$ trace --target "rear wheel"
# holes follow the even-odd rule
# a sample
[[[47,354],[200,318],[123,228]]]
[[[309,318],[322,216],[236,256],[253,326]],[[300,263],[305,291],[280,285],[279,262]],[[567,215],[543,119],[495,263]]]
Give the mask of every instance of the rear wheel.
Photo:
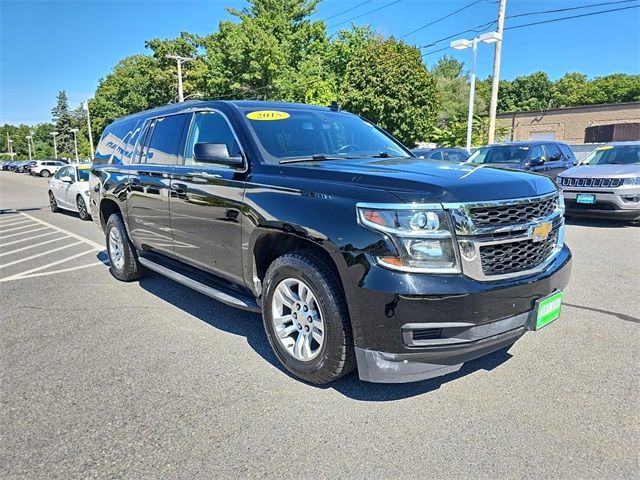
[[[90,219],[90,215],[87,208],[86,204],[82,196],[78,195],[76,203],[77,203],[77,207],[79,216],[81,220],[86,221]]]
[[[300,251],[281,256],[271,264],[265,276],[263,310],[263,320],[266,333],[272,349],[284,367],[297,377],[314,384],[325,384],[351,372],[355,367],[355,357],[349,316],[343,292],[336,276],[321,259],[308,252]]]
[[[51,175],[49,171],[45,169],[40,172],[40,176],[43,177],[47,178],[48,177]]]
[[[60,209],[57,204],[55,197],[52,191],[49,191],[48,196],[49,194],[49,200],[50,208],[53,213],[56,213],[60,211]]]
[[[106,243],[112,272],[115,277],[122,281],[134,281],[144,276],[148,270],[139,262],[136,251],[127,234],[122,218],[117,214],[112,214],[109,218],[106,225]]]

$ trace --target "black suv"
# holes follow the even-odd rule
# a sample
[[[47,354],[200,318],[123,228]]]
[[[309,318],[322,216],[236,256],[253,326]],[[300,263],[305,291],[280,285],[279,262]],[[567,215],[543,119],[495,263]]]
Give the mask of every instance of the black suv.
[[[495,167],[527,171],[542,174],[555,179],[559,173],[577,164],[577,159],[568,144],[551,141],[524,141],[490,145],[481,147],[472,154],[467,161],[472,164],[480,164]]]
[[[168,106],[119,119],[106,128],[99,143],[91,177],[91,208],[93,217],[105,232],[112,272],[119,280],[134,281],[151,269],[229,305],[261,313],[268,340],[281,363],[297,377],[319,385],[341,377],[357,367],[361,379],[378,382],[404,382],[430,378],[458,370],[464,362],[513,344],[528,330],[536,330],[558,317],[564,288],[569,281],[571,253],[564,243],[563,198],[553,181],[544,176],[419,159],[388,134],[363,118],[331,108],[294,104],[241,101],[195,101]]]

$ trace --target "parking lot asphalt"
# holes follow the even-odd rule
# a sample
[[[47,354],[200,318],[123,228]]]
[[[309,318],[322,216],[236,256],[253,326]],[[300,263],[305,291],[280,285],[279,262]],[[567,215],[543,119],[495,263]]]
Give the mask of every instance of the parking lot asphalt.
[[[466,364],[461,371],[438,379],[409,384],[388,385],[360,382],[355,373],[323,388],[307,385],[287,376],[271,353],[258,315],[235,310],[155,274],[133,283],[120,283],[109,274],[102,232],[91,222],[82,222],[74,213],[50,213],[47,200],[47,179],[0,171],[0,385],[0,478],[315,478],[640,478],[640,227],[620,223],[584,220],[568,222],[567,241],[574,254],[573,273],[560,319],[537,333],[529,333],[511,348]]]

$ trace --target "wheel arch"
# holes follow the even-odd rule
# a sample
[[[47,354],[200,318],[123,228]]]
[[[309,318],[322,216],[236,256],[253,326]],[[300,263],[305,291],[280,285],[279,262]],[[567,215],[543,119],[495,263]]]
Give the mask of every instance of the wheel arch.
[[[107,221],[112,214],[117,213],[122,217],[122,212],[120,207],[117,202],[109,198],[101,199],[99,211],[100,213],[100,223],[103,230],[105,230]]]

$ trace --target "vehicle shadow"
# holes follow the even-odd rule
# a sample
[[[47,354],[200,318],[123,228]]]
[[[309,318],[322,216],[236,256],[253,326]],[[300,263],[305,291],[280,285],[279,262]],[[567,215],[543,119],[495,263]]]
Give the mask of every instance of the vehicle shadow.
[[[139,285],[145,290],[215,328],[232,334],[245,337],[250,347],[265,360],[293,379],[297,380],[282,367],[272,351],[264,332],[260,315],[230,307],[157,274],[152,273],[139,281]],[[511,358],[507,347],[484,357],[464,364],[461,370],[438,378],[418,382],[398,384],[377,384],[361,381],[355,372],[327,385],[313,387],[321,389],[333,389],[345,396],[355,400],[377,402],[399,400],[427,393],[438,389],[444,384],[481,370],[493,370]]]
[[[633,222],[629,221],[599,218],[579,217],[565,217],[565,223],[569,225],[602,228],[632,228],[637,227],[638,221]]]

